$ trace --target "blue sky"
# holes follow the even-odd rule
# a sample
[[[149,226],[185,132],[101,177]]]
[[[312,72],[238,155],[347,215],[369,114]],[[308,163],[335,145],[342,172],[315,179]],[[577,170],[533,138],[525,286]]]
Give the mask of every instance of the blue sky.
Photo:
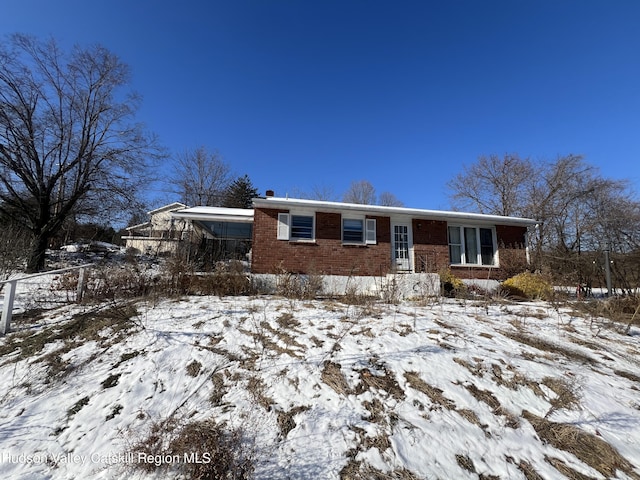
[[[481,155],[514,153],[537,160],[552,160],[563,154],[581,154],[607,177],[629,179],[640,191],[640,2],[633,0],[606,1],[580,0],[527,1],[457,0],[425,1],[175,0],[2,0],[0,35],[17,32],[54,37],[64,45],[101,43],[133,68],[133,86],[145,99],[138,116],[172,153],[202,146],[219,151],[237,175],[248,174],[260,193],[273,188],[277,195],[330,187],[340,197],[352,181],[369,180],[379,192],[390,191],[411,208],[449,209],[446,182]],[[157,200],[174,200],[159,188],[152,193]]]

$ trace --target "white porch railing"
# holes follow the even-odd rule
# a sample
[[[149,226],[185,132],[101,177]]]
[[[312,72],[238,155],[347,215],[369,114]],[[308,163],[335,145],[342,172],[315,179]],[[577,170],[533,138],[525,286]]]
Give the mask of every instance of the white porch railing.
[[[13,311],[14,302],[18,283],[22,281],[41,276],[62,273],[74,270],[79,270],[79,275],[76,293],[76,301],[81,302],[86,282],[86,270],[94,264],[85,264],[83,265],[54,270],[41,272],[7,280],[0,281],[0,285],[5,284],[4,295],[4,299],[2,307],[2,314],[0,324],[0,335],[4,335],[10,331],[10,327]]]

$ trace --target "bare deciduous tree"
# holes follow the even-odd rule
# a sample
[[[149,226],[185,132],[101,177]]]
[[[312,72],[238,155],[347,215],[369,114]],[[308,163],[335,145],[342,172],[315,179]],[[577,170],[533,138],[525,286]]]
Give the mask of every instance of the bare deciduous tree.
[[[384,206],[399,207],[403,207],[404,203],[396,197],[393,193],[387,192],[382,192],[379,196],[378,200],[378,204]]]
[[[33,240],[27,264],[27,271],[36,271],[44,268],[46,247],[69,215],[95,215],[107,212],[126,212],[128,206],[135,205],[140,183],[149,179],[144,170],[151,160],[162,156],[154,138],[144,132],[141,125],[132,121],[140,99],[134,94],[123,91],[129,82],[130,70],[113,53],[98,45],[87,48],[76,47],[67,54],[52,40],[42,42],[26,35],[13,35],[0,46],[0,211],[31,232]]]
[[[522,215],[528,200],[529,183],[536,173],[530,161],[512,153],[501,157],[495,155],[481,156],[476,163],[463,167],[463,171],[451,180],[447,185],[452,193],[451,198],[455,207],[465,210],[472,210],[481,213],[510,216],[517,216]]]
[[[323,201],[338,201],[339,197],[334,191],[333,187],[326,185],[314,185],[309,192],[302,191],[298,189],[293,189],[292,195],[297,198],[309,199]]]
[[[578,271],[576,281],[585,276],[587,270],[593,270],[593,253],[606,248],[619,253],[637,251],[640,244],[640,204],[635,201],[626,181],[603,178],[597,168],[585,163],[581,156],[571,155],[560,157],[552,162],[541,162],[537,164],[510,154],[501,159],[495,156],[481,157],[476,164],[466,168],[448,184],[453,201],[474,211],[485,213],[526,216],[539,221],[538,227],[530,232],[535,254],[535,267],[558,271],[572,269]],[[592,253],[590,257],[581,260],[581,254],[587,251]]]
[[[363,180],[352,182],[349,188],[343,196],[343,201],[348,203],[363,204],[368,204],[370,205],[375,204],[377,199],[374,186],[368,181]]]
[[[188,150],[176,157],[175,179],[173,183],[177,189],[183,203],[192,206],[222,206],[225,192],[231,183],[232,178],[229,167],[218,152],[210,152],[202,146],[194,150]]]
[[[343,197],[343,201],[349,203],[388,206],[400,207],[404,206],[403,202],[398,199],[393,193],[385,191],[378,196],[377,197],[375,189],[369,181],[365,180],[351,182],[349,188]]]
[[[12,274],[22,269],[29,251],[30,238],[28,232],[7,218],[2,218],[2,228],[0,228],[0,281],[8,279]],[[0,285],[0,291],[2,291],[2,285]]]

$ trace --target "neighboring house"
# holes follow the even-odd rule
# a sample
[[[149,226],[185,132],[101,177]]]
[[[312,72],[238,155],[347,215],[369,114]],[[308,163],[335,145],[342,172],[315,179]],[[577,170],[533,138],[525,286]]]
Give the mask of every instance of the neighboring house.
[[[128,235],[123,237],[126,248],[138,253],[161,255],[173,253],[176,251],[181,240],[189,236],[192,227],[189,222],[172,217],[171,212],[183,209],[187,207],[186,205],[178,202],[173,203],[148,212],[150,218],[148,222],[126,228]]]
[[[174,219],[192,223],[194,231],[192,242],[200,252],[213,261],[233,259],[246,261],[251,249],[254,210],[248,209],[201,206],[172,211],[171,215]]]
[[[521,266],[528,262],[527,248],[527,229],[536,225],[535,221],[530,219],[468,213],[296,199],[268,196],[254,199],[253,245],[251,271],[260,274],[286,272],[350,276],[384,276],[390,273],[433,273],[449,268],[459,278],[500,279],[505,277],[507,258],[512,265],[517,260]]]

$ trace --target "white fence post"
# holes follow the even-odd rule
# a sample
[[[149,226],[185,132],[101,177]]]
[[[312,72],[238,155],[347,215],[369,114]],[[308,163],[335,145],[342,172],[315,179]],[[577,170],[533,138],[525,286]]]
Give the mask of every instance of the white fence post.
[[[10,324],[12,316],[13,306],[15,296],[17,281],[19,280],[11,280],[6,282],[6,286],[4,295],[4,299],[0,327],[0,334],[4,335],[10,331]]]
[[[10,331],[10,324],[12,316],[13,307],[16,291],[16,286],[19,281],[44,275],[56,274],[73,270],[80,269],[77,290],[77,301],[81,302],[84,291],[86,280],[86,270],[95,264],[84,264],[84,265],[59,269],[58,270],[46,271],[24,276],[10,280],[1,281],[0,284],[8,285],[5,291],[0,328],[0,335],[4,335]]]

